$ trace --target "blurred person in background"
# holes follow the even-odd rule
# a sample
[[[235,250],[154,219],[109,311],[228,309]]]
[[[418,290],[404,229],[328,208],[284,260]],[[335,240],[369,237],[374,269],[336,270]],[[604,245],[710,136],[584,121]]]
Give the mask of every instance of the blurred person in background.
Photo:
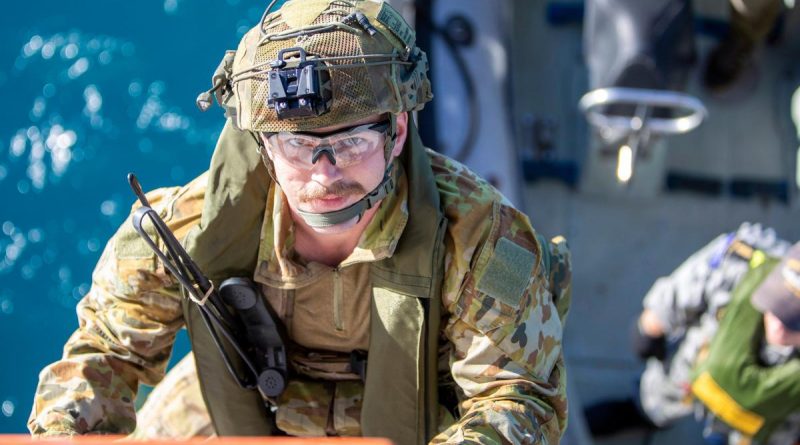
[[[733,445],[753,442],[764,444],[792,444],[800,435],[800,282],[800,243],[792,245],[776,236],[774,230],[746,222],[734,232],[721,235],[689,258],[667,277],[659,278],[644,298],[644,309],[635,324],[632,335],[634,351],[648,363],[639,383],[639,395],[635,398],[597,402],[584,410],[593,436],[604,437],[633,428],[652,430],[666,427],[694,413],[704,424],[704,437],[708,443]]]

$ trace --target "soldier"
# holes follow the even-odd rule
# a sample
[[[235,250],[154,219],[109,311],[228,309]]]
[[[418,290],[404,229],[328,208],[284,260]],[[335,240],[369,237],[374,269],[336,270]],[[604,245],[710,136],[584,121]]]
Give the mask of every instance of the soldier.
[[[776,445],[793,443],[800,435],[800,360],[797,353],[800,346],[800,307],[796,295],[800,294],[800,281],[787,281],[782,278],[800,272],[800,243],[793,246],[777,237],[772,229],[745,223],[735,232],[721,235],[688,259],[668,277],[659,278],[644,298],[644,308],[633,330],[634,349],[640,357],[649,359],[639,385],[639,398],[601,402],[586,408],[587,421],[594,436],[605,436],[632,427],[666,427],[694,412],[704,421],[704,435],[710,443],[746,444],[748,440]]]
[[[194,361],[180,367],[172,388],[180,392],[181,375],[197,373],[193,407],[203,394],[194,430],[198,435],[211,432],[201,423],[205,411],[217,435],[385,436],[399,443],[557,443],[566,425],[566,379],[560,339],[570,299],[570,257],[563,237],[548,241],[497,190],[462,165],[423,146],[410,114],[432,98],[425,54],[415,44],[415,33],[387,2],[358,0],[293,0],[263,18],[224,59],[213,79],[213,92],[229,116],[207,172],[183,187],[160,189],[147,194],[147,200],[216,286],[231,277],[252,278],[259,298],[279,320],[287,336],[285,347],[289,365],[283,390],[270,396],[271,380],[254,391],[238,386],[239,362],[230,368],[215,344],[214,330],[202,325],[210,292],[193,302],[181,296],[176,274],[168,272],[128,222],[110,240],[93,275],[93,287],[78,305],[79,327],[66,344],[63,358],[42,370],[28,426],[36,436],[97,433],[130,433],[137,424],[133,404],[139,382],[152,385],[162,380],[176,333],[185,324],[190,334]],[[222,351],[230,351],[233,343],[223,339]]]

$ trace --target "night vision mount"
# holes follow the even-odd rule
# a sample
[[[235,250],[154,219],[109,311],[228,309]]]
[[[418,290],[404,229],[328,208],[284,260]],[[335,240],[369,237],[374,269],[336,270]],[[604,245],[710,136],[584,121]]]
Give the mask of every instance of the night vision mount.
[[[308,57],[304,49],[297,47],[281,49],[277,55],[277,59],[270,63],[269,80],[269,91],[268,106],[275,109],[278,119],[305,118],[319,116],[330,111],[332,97],[330,85],[330,75],[327,68],[319,66],[323,63],[313,57]],[[298,54],[299,62],[292,60],[288,61],[283,58],[287,54]]]

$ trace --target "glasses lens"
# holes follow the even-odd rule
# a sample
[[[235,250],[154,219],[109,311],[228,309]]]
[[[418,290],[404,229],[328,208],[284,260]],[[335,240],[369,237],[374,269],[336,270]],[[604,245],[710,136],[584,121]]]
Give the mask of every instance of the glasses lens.
[[[316,149],[330,146],[336,160],[336,167],[345,168],[359,164],[382,149],[385,129],[378,124],[370,123],[324,137],[319,137],[308,134],[287,132],[275,133],[268,137],[271,150],[293,166],[299,168],[309,169],[313,167],[311,160]]]
[[[364,160],[371,156],[381,149],[383,140],[383,134],[372,130],[363,129],[359,131],[349,132],[343,135],[338,135],[327,138],[327,142],[333,149],[337,164],[340,168],[344,168],[359,164]]]
[[[306,168],[310,167],[311,163],[311,157],[314,150],[319,144],[318,138],[285,132],[275,134],[269,138],[270,146],[273,152],[278,155],[290,164],[297,167]]]

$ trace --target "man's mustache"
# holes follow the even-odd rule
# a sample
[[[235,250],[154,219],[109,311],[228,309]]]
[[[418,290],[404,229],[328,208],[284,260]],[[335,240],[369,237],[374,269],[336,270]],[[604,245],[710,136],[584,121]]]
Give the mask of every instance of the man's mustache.
[[[303,202],[333,196],[340,197],[344,197],[352,195],[364,195],[367,193],[360,184],[353,182],[347,182],[339,181],[326,187],[315,183],[309,184],[299,191],[298,196],[299,201]]]

